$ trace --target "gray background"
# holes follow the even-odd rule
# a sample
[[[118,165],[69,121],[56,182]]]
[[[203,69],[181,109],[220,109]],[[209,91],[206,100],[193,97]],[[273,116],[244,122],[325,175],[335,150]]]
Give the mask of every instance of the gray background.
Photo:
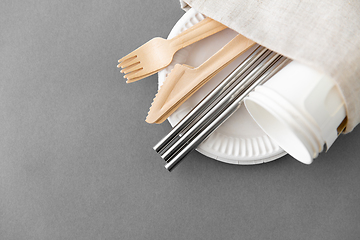
[[[218,162],[193,152],[171,174],[164,169],[163,162],[152,149],[153,145],[171,130],[167,122],[160,125],[148,125],[144,120],[157,89],[157,75],[132,84],[126,84],[116,66],[118,59],[155,36],[165,37],[183,13],[177,0],[145,1],[137,0],[69,1],[6,1],[1,1],[0,14],[0,123],[0,239],[217,239],[357,239],[360,235],[360,149],[359,126],[350,134],[341,136],[327,153],[322,153],[311,166],[304,165],[287,156],[270,163],[252,166],[234,166]]]

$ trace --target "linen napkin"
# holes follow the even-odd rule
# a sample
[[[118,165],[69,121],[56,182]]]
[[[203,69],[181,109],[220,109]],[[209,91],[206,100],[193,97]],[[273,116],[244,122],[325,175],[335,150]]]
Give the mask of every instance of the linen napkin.
[[[180,0],[181,7],[186,10],[192,7],[203,14],[216,20],[252,40],[270,49],[294,60],[298,61],[330,76],[336,81],[345,102],[348,120],[345,133],[351,132],[360,121],[360,0],[319,0],[315,1],[293,0]]]

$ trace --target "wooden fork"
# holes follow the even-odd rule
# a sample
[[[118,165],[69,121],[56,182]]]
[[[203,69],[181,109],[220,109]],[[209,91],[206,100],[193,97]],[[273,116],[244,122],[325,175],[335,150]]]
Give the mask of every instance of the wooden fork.
[[[121,72],[127,74],[123,77],[127,79],[127,83],[134,82],[154,74],[168,66],[171,62],[175,53],[179,50],[191,44],[201,40],[228,27],[208,17],[189,28],[178,35],[171,39],[165,39],[158,37],[152,39],[129,54],[118,60],[118,68],[122,68]]]
[[[254,42],[239,34],[211,57],[198,67],[194,68],[186,65],[176,64],[175,66],[168,76],[155,97],[148,113],[146,120],[149,123],[161,123],[165,120],[184,102],[207,82],[235,59],[251,47],[255,45],[255,42]]]

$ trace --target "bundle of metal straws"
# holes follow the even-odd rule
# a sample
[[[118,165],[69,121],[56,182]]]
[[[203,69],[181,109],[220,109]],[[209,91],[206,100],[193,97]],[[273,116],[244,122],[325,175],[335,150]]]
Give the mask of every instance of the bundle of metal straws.
[[[190,152],[195,149],[198,145],[204,141],[223,123],[240,107],[243,100],[255,87],[265,82],[290,62],[291,60],[264,47],[259,46],[241,63],[188,113],[163,139],[154,146],[154,149],[166,162],[164,167],[170,171]]]

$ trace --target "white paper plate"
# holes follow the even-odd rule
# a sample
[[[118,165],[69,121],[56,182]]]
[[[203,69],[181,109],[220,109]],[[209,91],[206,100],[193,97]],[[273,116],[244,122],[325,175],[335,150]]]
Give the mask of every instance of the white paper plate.
[[[243,104],[237,112],[236,112],[205,141],[195,150],[209,157],[226,163],[246,165],[253,164],[257,164],[272,161],[286,154],[283,150],[264,133],[251,117]],[[234,37],[238,34],[230,29],[226,29],[218,33],[185,48],[176,53],[172,62],[167,68],[159,72],[159,88],[163,83],[167,75],[177,63],[190,65],[194,67],[197,67],[210,57]],[[254,48],[252,48],[237,59],[218,74],[200,89],[174,112],[168,119],[172,127],[177,123],[208,93],[251,53]],[[168,39],[172,38],[181,32],[189,28],[204,18],[204,16],[192,9],[183,15],[183,16],[176,24],[170,33]]]

